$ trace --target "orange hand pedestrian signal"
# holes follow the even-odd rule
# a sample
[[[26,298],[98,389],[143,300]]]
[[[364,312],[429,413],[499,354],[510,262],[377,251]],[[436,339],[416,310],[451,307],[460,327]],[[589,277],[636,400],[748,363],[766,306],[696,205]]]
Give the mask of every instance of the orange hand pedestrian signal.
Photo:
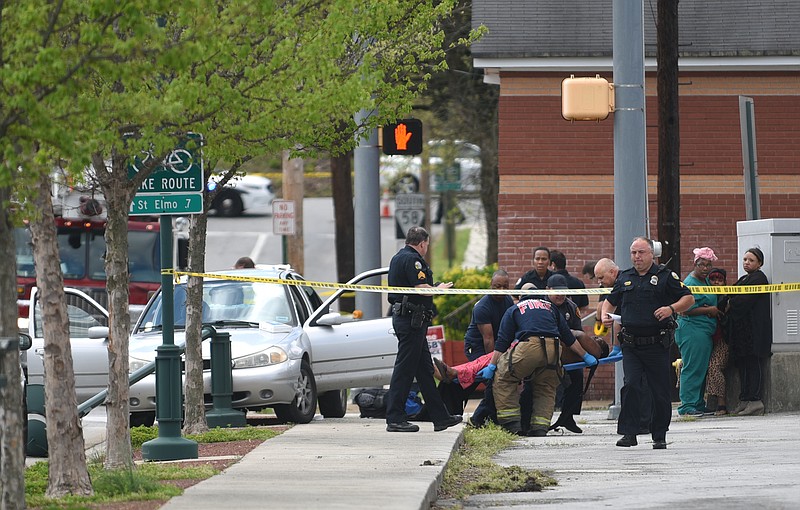
[[[395,140],[398,150],[406,151],[407,149],[409,139],[412,137],[413,133],[407,131],[406,123],[399,123],[395,129]]]
[[[422,122],[417,119],[405,119],[394,124],[388,124],[383,127],[382,146],[384,154],[391,155],[419,155],[422,151]]]

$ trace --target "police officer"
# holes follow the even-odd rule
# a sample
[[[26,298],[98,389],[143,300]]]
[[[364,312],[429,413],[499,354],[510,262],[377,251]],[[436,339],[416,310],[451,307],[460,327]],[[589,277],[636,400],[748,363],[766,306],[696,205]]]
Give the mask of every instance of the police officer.
[[[521,289],[525,283],[532,283],[536,289],[545,289],[547,281],[553,273],[549,268],[551,261],[551,257],[549,248],[542,246],[534,248],[534,254],[533,259],[534,267],[523,275],[515,284],[515,289]]]
[[[436,387],[433,377],[433,364],[426,337],[427,329],[434,314],[432,295],[389,293],[388,298],[393,316],[392,323],[398,339],[398,351],[387,397],[387,432],[417,432],[419,427],[408,422],[405,405],[412,383],[416,379],[426,400],[426,407],[433,422],[435,431],[441,431],[462,421],[462,415],[450,415]],[[429,246],[429,234],[424,228],[415,226],[408,229],[405,245],[391,260],[388,275],[388,286],[395,287],[433,288],[432,272],[424,258]],[[452,288],[452,282],[437,284],[438,288]]]
[[[560,341],[568,346],[590,366],[597,365],[597,359],[584,351],[573,335],[564,317],[550,301],[534,297],[524,298],[507,310],[501,322],[491,363],[479,373],[485,378],[490,379],[497,373],[493,383],[493,388],[499,423],[510,432],[522,435],[520,404],[516,387],[525,378],[530,376],[533,393],[533,415],[527,435],[538,437],[547,435],[555,403],[555,392],[559,383],[560,359]],[[514,340],[518,341],[512,346]]]
[[[594,270],[595,276],[600,287],[613,288],[614,285],[620,273],[620,269],[614,261],[608,258],[602,258],[596,264]],[[650,425],[652,414],[652,401],[647,383],[647,379],[644,373],[642,373],[641,392],[642,397],[639,402],[640,412],[640,425],[639,434],[646,434],[650,432]],[[602,323],[602,305],[607,296],[601,295],[599,299],[595,320],[608,331],[608,329]],[[621,399],[626,389],[622,388],[620,397]],[[615,344],[614,349],[616,351],[619,347]],[[598,331],[597,324],[594,331]]]
[[[585,289],[586,287],[583,281],[576,277],[570,274],[566,268],[566,257],[564,253],[559,250],[551,250],[550,256],[551,260],[551,269],[553,274],[562,275],[566,281],[569,289]],[[578,308],[583,316],[588,313],[589,299],[588,294],[576,294],[570,296],[570,299]]]
[[[652,399],[652,411],[651,432],[654,449],[667,449],[666,435],[671,419],[670,376],[670,347],[674,337],[675,322],[672,315],[688,310],[694,302],[691,292],[681,281],[678,275],[666,268],[655,264],[653,242],[645,237],[636,237],[630,248],[633,267],[620,273],[611,292],[603,303],[602,314],[603,323],[610,327],[614,321],[608,314],[620,309],[622,328],[618,336],[623,351],[624,386],[621,398],[621,409],[618,421],[618,434],[624,436],[615,444],[622,447],[629,447],[638,445],[636,436],[640,428],[640,404],[645,397],[642,385],[642,374],[645,374]]]

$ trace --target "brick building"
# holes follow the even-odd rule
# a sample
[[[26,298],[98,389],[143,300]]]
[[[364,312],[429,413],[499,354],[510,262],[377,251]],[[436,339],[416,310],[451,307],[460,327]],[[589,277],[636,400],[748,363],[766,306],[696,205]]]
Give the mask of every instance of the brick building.
[[[613,120],[569,123],[561,118],[561,79],[570,76],[602,76],[612,82],[612,0],[528,0],[522,3],[499,0],[473,0],[473,26],[485,25],[490,32],[472,47],[475,66],[484,69],[487,80],[500,86],[499,119],[499,262],[515,279],[531,268],[533,247],[543,245],[566,252],[570,272],[579,274],[584,261],[614,255]],[[800,2],[793,0],[682,0],[679,5],[680,51],[680,140],[682,277],[692,270],[691,249],[703,245],[712,246],[734,281],[741,265],[737,251],[736,222],[746,219],[738,95],[754,98],[761,211],[762,218],[800,218],[800,29]],[[656,88],[656,2],[644,2],[649,224],[653,238],[657,232],[657,184],[658,124]],[[613,370],[607,366],[598,371],[591,396],[604,399],[613,394]],[[630,260],[617,261],[624,268],[630,266]]]

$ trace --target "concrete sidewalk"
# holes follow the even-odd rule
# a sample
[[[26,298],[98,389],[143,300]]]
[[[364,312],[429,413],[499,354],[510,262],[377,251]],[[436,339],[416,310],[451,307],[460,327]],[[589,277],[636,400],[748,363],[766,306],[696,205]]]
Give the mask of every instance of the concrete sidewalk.
[[[343,419],[318,419],[309,424],[296,426],[265,442],[222,473],[187,489],[183,495],[173,498],[161,508],[173,510],[216,510],[221,508],[252,509],[364,508],[399,509],[428,509],[435,498],[445,465],[460,441],[463,424],[440,432],[433,432],[433,423],[420,423],[420,433],[387,433],[384,419],[361,419],[357,415],[349,414]]]
[[[688,419],[674,417],[668,437],[668,450],[653,450],[649,436],[640,436],[637,448],[616,448],[616,422],[607,419],[607,410],[584,411],[578,420],[584,434],[553,434],[544,438],[521,438],[494,459],[501,465],[516,465],[545,472],[557,478],[559,484],[542,492],[470,496],[465,502],[437,501],[437,508],[533,508],[556,505],[560,508],[591,509],[602,507],[633,508],[676,508],[688,505],[696,509],[760,507],[766,509],[797,508],[800,500],[799,413],[761,416]],[[342,508],[429,509],[435,498],[446,463],[461,440],[462,425],[434,434],[431,423],[422,423],[419,433],[386,433],[383,420],[363,419],[349,413],[344,419],[316,420],[310,424],[297,426],[259,446],[226,471],[186,490],[184,494],[169,501],[163,508],[194,510],[225,508],[233,505],[239,509],[273,508],[277,509]]]
[[[653,450],[650,436],[638,436],[639,445],[631,448],[616,447],[616,421],[607,420],[607,411],[583,411],[578,421],[585,433],[522,439],[494,459],[501,465],[516,465],[529,469],[537,469],[554,476],[559,485],[541,492],[472,496],[459,509],[557,507],[561,509],[633,508],[750,509],[787,509],[800,507],[800,431],[800,413],[786,413],[747,417],[727,417],[679,418],[675,412],[667,438],[668,450]]]

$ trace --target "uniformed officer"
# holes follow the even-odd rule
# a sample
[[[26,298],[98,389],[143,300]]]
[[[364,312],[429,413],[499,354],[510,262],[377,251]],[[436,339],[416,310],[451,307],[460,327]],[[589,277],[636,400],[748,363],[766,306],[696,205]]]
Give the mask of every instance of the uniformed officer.
[[[427,329],[434,314],[432,295],[389,293],[388,300],[391,305],[393,327],[398,338],[398,351],[387,397],[387,432],[415,432],[419,430],[418,426],[408,422],[405,405],[412,383],[416,379],[425,398],[426,407],[433,422],[435,431],[441,431],[462,421],[462,415],[450,415],[436,387],[433,377],[433,364],[426,336]],[[429,288],[433,287],[432,271],[423,257],[427,252],[429,244],[429,234],[424,228],[415,226],[408,229],[405,245],[391,260],[388,275],[388,286],[393,287],[406,287]],[[438,288],[452,288],[452,282],[437,284]]]
[[[499,423],[510,432],[522,435],[520,404],[517,387],[524,378],[530,377],[533,391],[533,414],[527,436],[545,436],[550,425],[555,402],[555,393],[559,382],[560,360],[560,341],[568,346],[590,366],[597,365],[597,359],[584,351],[573,335],[564,317],[550,301],[536,297],[528,298],[523,297],[518,303],[507,310],[501,322],[491,363],[481,371],[480,375],[490,380],[498,372],[493,384],[493,388]],[[511,346],[514,340],[519,342]]]
[[[624,386],[621,398],[621,409],[618,421],[618,431],[623,437],[617,442],[617,446],[628,447],[638,445],[636,436],[640,428],[640,407],[643,397],[642,374],[646,375],[653,405],[651,428],[654,449],[667,449],[666,435],[671,419],[670,378],[670,347],[674,337],[675,322],[672,316],[690,308],[694,302],[691,292],[681,281],[678,275],[666,268],[655,264],[653,242],[645,237],[636,237],[630,248],[633,267],[620,273],[609,296],[603,303],[602,314],[603,323],[610,327],[614,321],[608,314],[620,309],[622,327],[618,337],[622,346],[624,375]]]
[[[545,289],[547,281],[553,273],[549,268],[551,261],[551,257],[549,248],[542,246],[534,248],[534,254],[533,259],[534,267],[523,275],[515,284],[515,289],[521,289],[525,283],[531,283],[538,289]]]
[[[600,287],[613,288],[614,285],[620,273],[620,269],[614,261],[608,258],[602,258],[596,264],[594,270],[596,279]],[[640,425],[639,434],[646,434],[650,432],[650,424],[652,416],[652,404],[646,376],[642,372],[642,380],[641,384],[642,392],[642,397],[639,402],[640,412]],[[595,320],[607,331],[609,329],[602,324],[602,305],[607,296],[601,295],[599,299]],[[597,324],[595,324],[595,331],[598,332]],[[614,346],[615,351],[620,347]],[[621,391],[620,399],[622,397],[623,391]],[[615,339],[611,339],[613,344]]]

